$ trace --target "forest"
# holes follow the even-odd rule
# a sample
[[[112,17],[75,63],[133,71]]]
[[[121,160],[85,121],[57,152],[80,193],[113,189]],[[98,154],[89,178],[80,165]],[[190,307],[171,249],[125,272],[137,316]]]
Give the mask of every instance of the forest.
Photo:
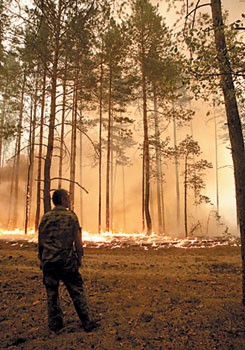
[[[232,23],[225,8],[221,14],[220,1],[214,1],[208,6],[199,1],[192,4],[188,2],[136,0],[121,1],[113,0],[89,1],[65,0],[34,0],[30,1],[0,0],[0,149],[1,227],[10,230],[19,227],[27,233],[29,228],[37,230],[41,215],[50,209],[52,191],[56,188],[68,188],[71,198],[71,208],[77,212],[83,228],[94,232],[142,232],[184,237],[237,234],[237,225],[244,225],[244,161],[244,40],[243,13]],[[221,215],[222,195],[226,191],[230,206]],[[221,31],[213,30],[220,25]]]
[[[245,266],[245,171],[244,144],[245,106],[244,0],[194,0],[17,0],[0,0],[0,296],[2,303],[0,319],[1,349],[87,349],[110,350],[121,349],[172,350],[242,349],[244,345]],[[55,334],[48,330],[46,297],[37,254],[37,232],[41,216],[52,208],[52,194],[56,188],[64,188],[69,192],[72,210],[77,214],[82,230],[84,253],[81,269],[91,314],[101,326],[89,334],[83,331],[63,283],[60,287],[60,300],[64,316],[64,328]]]

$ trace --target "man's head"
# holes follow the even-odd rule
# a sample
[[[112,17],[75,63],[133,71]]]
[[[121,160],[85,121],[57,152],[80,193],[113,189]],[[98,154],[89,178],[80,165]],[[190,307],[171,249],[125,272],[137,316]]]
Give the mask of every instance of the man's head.
[[[55,206],[60,205],[64,206],[65,208],[69,208],[70,206],[70,199],[69,194],[66,190],[62,189],[57,189],[59,190],[55,190],[52,197],[52,200]]]

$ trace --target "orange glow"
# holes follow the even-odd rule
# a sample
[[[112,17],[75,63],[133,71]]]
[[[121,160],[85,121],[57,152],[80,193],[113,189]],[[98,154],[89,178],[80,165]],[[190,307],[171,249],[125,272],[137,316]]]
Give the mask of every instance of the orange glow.
[[[141,247],[146,250],[150,248],[156,249],[173,247],[180,248],[209,248],[219,246],[237,246],[241,244],[238,238],[216,238],[209,239],[193,238],[182,239],[178,238],[172,238],[168,236],[154,234],[148,235],[144,233],[130,233],[120,232],[116,233],[112,232],[103,232],[99,234],[82,231],[82,239],[84,247],[91,247],[95,248],[104,247],[108,247],[112,249],[117,248],[121,248],[137,246]],[[28,229],[27,235],[25,235],[23,230],[17,228],[11,231],[0,229],[0,238],[13,241],[16,240],[26,240],[30,242],[37,242],[37,236],[32,228]]]
[[[14,236],[14,235],[19,236],[19,235],[21,236],[25,235],[24,230],[19,228],[15,228],[14,230],[8,230],[0,228],[0,237],[5,235],[9,235]],[[34,228],[28,228],[27,235],[34,235],[35,233],[35,232]]]

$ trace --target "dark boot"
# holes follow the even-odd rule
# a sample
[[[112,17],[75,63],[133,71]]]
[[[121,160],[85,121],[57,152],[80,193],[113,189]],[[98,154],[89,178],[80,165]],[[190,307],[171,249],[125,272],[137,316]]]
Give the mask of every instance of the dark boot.
[[[98,328],[99,327],[99,323],[95,321],[91,320],[88,320],[82,323],[82,325],[83,329],[87,332],[90,332]]]
[[[49,329],[54,332],[56,333],[60,331],[63,327],[63,321],[60,319],[56,319],[55,321],[51,322],[49,320]]]

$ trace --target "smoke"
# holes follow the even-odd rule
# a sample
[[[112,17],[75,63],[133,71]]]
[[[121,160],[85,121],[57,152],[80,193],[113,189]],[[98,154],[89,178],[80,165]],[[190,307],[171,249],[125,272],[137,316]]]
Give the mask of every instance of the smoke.
[[[193,103],[192,108],[196,110],[196,115],[193,120],[192,124],[177,130],[178,143],[185,138],[186,134],[193,134],[193,138],[199,142],[203,153],[201,157],[213,163],[213,169],[207,170],[204,177],[206,185],[203,194],[209,197],[212,204],[193,205],[194,198],[190,191],[188,197],[188,227],[191,235],[196,236],[232,234],[236,233],[235,193],[232,163],[229,145],[225,145],[218,137],[218,189],[216,181],[214,121],[207,121],[206,114],[207,109],[201,103]],[[111,213],[112,227],[114,231],[142,232],[142,164],[141,153],[137,144],[126,153],[131,161],[128,166],[114,165],[113,206]],[[76,181],[86,188],[88,194],[76,185],[75,190],[75,209],[83,229],[92,232],[97,232],[98,228],[98,165],[95,160],[94,153],[94,148],[90,141],[84,137],[82,147],[82,164],[80,164],[80,149],[78,141],[76,164]],[[18,177],[18,199],[16,204],[16,198],[13,188],[13,167],[14,161],[9,162],[1,169],[0,176],[1,181],[0,188],[1,201],[0,208],[0,227],[5,228],[11,227],[15,219],[20,227],[24,227],[26,199],[26,185],[28,160],[25,156],[21,156]],[[181,174],[183,170],[180,165],[180,223],[177,222],[176,181],[173,160],[163,160],[164,166],[164,204],[165,234],[174,237],[184,237],[183,202],[184,186]],[[151,178],[151,199],[150,209],[152,217],[154,232],[158,233],[157,201],[156,192],[156,180]],[[36,206],[36,168],[37,158],[35,158],[34,175],[33,174],[30,220],[30,227],[34,226]],[[105,228],[105,195],[106,191],[105,182],[106,165],[105,160],[106,153],[104,152],[102,172],[102,228]],[[59,162],[58,157],[53,157],[52,164],[52,177],[57,177]],[[68,153],[63,162],[64,178],[69,178],[69,158]],[[134,136],[138,142],[142,144],[142,134],[135,132]],[[172,138],[172,125],[162,137],[170,136]],[[91,137],[96,143],[98,136],[95,131],[90,132]],[[65,189],[69,189],[69,181],[63,181],[62,185]],[[51,184],[52,189],[56,189],[59,183],[55,180]],[[70,145],[69,133],[65,144]],[[219,208],[217,208],[217,192],[219,199]],[[140,116],[135,115],[135,120],[140,120]]]
[[[13,172],[14,162],[14,158],[10,161],[1,169],[0,174],[0,194],[1,198],[0,205],[0,227],[5,228],[13,228],[13,223],[15,222],[17,227],[23,227],[24,221],[25,196],[26,190],[27,163],[26,156],[21,156],[19,164],[19,171],[17,175]],[[16,198],[16,193],[14,184],[16,175],[18,179],[18,195]]]
[[[194,196],[189,193],[188,200],[188,213],[189,231],[193,229],[192,236],[219,235],[226,233],[236,234],[235,200],[234,183],[231,157],[229,149],[218,138],[218,157],[219,167],[218,171],[219,183],[219,189],[216,188],[215,173],[215,143],[214,126],[211,122],[207,124],[206,111],[197,104],[192,107],[196,109],[197,115],[193,121],[192,130],[194,139],[198,140],[203,153],[201,157],[213,163],[213,169],[207,170],[204,177],[206,186],[202,194],[209,197],[212,204],[204,204],[197,206],[193,205],[194,201]],[[142,199],[142,161],[140,153],[136,145],[134,150],[130,150],[130,155],[133,160],[130,165],[124,168],[125,180],[123,185],[122,167],[118,165],[116,173],[113,195],[112,226],[115,231],[126,230],[128,232],[138,232],[142,230],[142,211],[141,207]],[[179,237],[184,237],[183,204],[183,194],[184,190],[183,177],[180,175],[180,199],[181,213],[179,225],[176,219],[176,182],[173,161],[166,161],[164,166],[165,176],[164,190],[165,220],[166,234]],[[84,229],[96,232],[98,223],[98,168],[87,166],[82,169],[83,175],[83,184],[90,194],[83,194],[83,225]],[[153,230],[158,233],[156,189],[156,184],[155,179],[151,179],[151,212],[153,223]],[[103,227],[105,226],[105,163],[103,169],[102,213]],[[178,143],[191,131],[190,126],[178,131]],[[84,157],[91,152],[91,146],[84,144]],[[217,213],[216,194],[218,190],[219,194],[219,213]],[[79,199],[76,202],[76,209],[80,214],[81,210],[79,203]],[[80,190],[76,189],[76,197],[79,197]],[[141,141],[140,136],[134,135]],[[171,130],[169,130],[169,136],[171,136]],[[180,173],[184,170],[180,168]]]

